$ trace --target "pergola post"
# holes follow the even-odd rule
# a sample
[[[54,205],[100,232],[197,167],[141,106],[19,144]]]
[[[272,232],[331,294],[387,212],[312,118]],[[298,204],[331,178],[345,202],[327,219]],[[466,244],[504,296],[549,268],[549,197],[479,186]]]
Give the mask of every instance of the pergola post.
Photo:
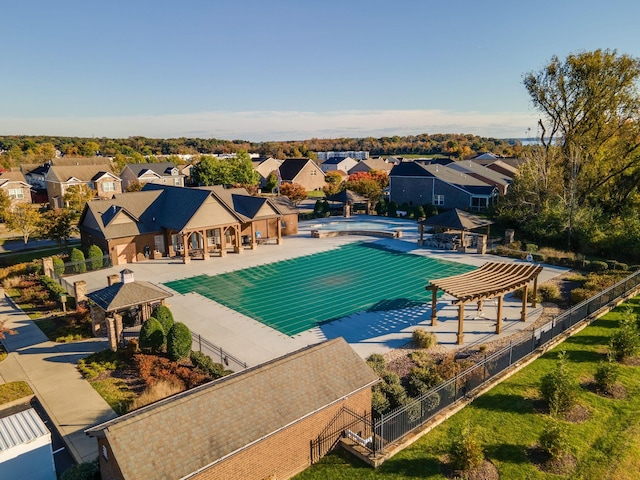
[[[538,279],[537,275],[534,279],[532,295],[532,308],[536,308],[537,304],[537,287]]]
[[[206,229],[205,229],[200,232],[200,233],[202,241],[203,259],[204,261],[209,260],[208,243],[208,241],[206,233]]]
[[[496,334],[500,334],[502,330],[502,313],[503,301],[503,297],[501,294],[499,297],[498,295],[497,316],[496,330],[495,332]]]
[[[227,250],[226,241],[226,233],[229,227],[225,227],[220,229],[221,234],[220,239],[220,255],[221,257],[225,257],[227,253],[226,248]]]
[[[432,303],[431,322],[431,326],[436,326],[437,324],[437,313],[436,309],[437,305],[437,287],[433,286],[429,286],[431,287],[426,287],[431,289],[432,293]]]
[[[457,344],[461,346],[464,342],[464,310],[465,306],[464,303],[460,303],[458,309],[458,323]]]
[[[483,310],[483,299],[479,299],[477,303],[477,308],[478,316],[480,316]]]
[[[183,250],[184,254],[183,259],[183,263],[186,264],[190,262],[189,249],[189,243],[188,245],[189,238],[189,234],[183,233],[182,232]]]
[[[522,305],[521,317],[521,321],[526,321],[527,309],[527,300],[528,288],[528,284],[525,284],[523,288]]]

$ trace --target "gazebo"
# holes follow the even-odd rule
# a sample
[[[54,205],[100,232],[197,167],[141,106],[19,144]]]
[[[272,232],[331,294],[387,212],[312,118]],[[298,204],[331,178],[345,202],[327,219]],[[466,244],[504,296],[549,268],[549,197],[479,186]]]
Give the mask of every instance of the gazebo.
[[[420,226],[420,238],[419,243],[423,246],[424,238],[424,226],[428,226],[445,229],[459,231],[461,232],[461,245],[464,245],[464,236],[466,232],[487,226],[486,236],[481,236],[481,240],[478,244],[478,253],[485,253],[486,247],[486,239],[488,238],[490,225],[494,223],[493,221],[467,212],[456,208],[418,222]]]
[[[140,281],[134,281],[132,270],[126,269],[120,272],[121,281],[117,281],[118,275],[108,276],[109,286],[87,294],[87,296],[91,301],[92,328],[94,335],[99,335],[101,329],[106,327],[106,333],[111,349],[115,351],[123,329],[122,312],[135,307],[139,308],[142,322],[146,321],[151,315],[153,308],[157,305],[165,303],[165,299],[172,296],[172,294],[148,282]]]
[[[352,206],[356,203],[363,203],[367,204],[368,209],[368,199],[365,197],[351,190],[345,189],[333,195],[327,196],[325,200],[341,203],[344,205],[344,216],[349,217],[351,213]]]
[[[523,287],[521,321],[526,321],[528,289],[529,284],[533,279],[532,308],[536,308],[537,284],[538,277],[544,268],[536,264],[489,262],[478,269],[464,274],[433,280],[425,288],[432,291],[432,327],[437,324],[436,306],[437,302],[437,291],[441,290],[455,297],[453,304],[458,306],[458,322],[457,345],[463,344],[464,330],[464,309],[466,304],[470,302],[478,302],[478,311],[482,311],[484,300],[498,297],[497,313],[496,334],[500,334],[502,329],[502,308],[504,295]]]

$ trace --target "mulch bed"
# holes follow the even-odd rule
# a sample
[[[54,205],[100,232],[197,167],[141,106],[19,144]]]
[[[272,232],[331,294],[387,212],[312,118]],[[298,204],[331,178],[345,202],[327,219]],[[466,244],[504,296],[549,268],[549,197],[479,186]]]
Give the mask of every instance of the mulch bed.
[[[449,461],[448,456],[446,455],[442,457],[441,470],[444,476],[449,479],[454,480],[498,480],[500,477],[498,470],[492,462],[486,459],[483,462],[479,467],[466,471],[454,470]]]
[[[592,380],[583,383],[582,387],[591,392],[602,397],[606,398],[615,399],[617,400],[626,398],[628,393],[625,387],[621,384],[617,383],[611,387],[611,389],[607,391],[603,391],[597,388],[597,383]]]
[[[567,475],[573,472],[577,465],[577,459],[572,453],[566,453],[558,458],[553,459],[546,451],[537,444],[527,449],[526,454],[530,462],[539,470],[548,473],[559,475]]]
[[[590,417],[591,413],[585,406],[578,404],[563,414],[563,418],[568,422],[576,424],[580,424],[585,422]]]

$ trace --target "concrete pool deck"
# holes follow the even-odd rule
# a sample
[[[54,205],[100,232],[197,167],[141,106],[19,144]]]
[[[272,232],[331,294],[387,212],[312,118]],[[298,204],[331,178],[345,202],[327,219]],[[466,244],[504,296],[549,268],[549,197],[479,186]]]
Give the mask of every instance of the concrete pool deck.
[[[182,295],[167,288],[163,283],[204,274],[214,275],[324,251],[357,241],[374,241],[393,249],[476,266],[492,261],[511,262],[515,260],[489,255],[468,254],[417,246],[418,232],[416,223],[408,220],[401,239],[381,239],[364,236],[343,236],[319,239],[311,237],[311,231],[324,221],[336,222],[336,216],[329,219],[316,219],[306,222],[300,222],[298,235],[284,237],[282,246],[266,245],[237,254],[184,264],[178,259],[162,259],[130,264],[68,277],[69,282],[85,279],[89,292],[106,287],[108,276],[127,268],[133,271],[136,280],[149,281],[174,293],[168,302],[176,320],[184,323],[193,331],[250,365],[255,365],[296,350],[310,344],[341,336],[364,358],[373,353],[384,353],[410,342],[413,330],[419,326],[436,333],[439,343],[447,348],[456,349],[457,307],[451,304],[452,297],[443,296],[438,303],[438,326],[430,327],[431,308],[427,305],[393,311],[361,312],[327,323],[290,337],[239,313],[194,293]],[[465,311],[465,346],[484,343],[509,336],[529,326],[539,317],[541,309],[530,310],[525,323],[520,321],[521,302],[506,295],[503,307],[503,316],[507,318],[501,335],[494,335],[496,310],[492,301],[485,302],[484,317],[478,316],[475,304],[470,304]],[[540,284],[565,272],[564,268],[546,266],[538,279]],[[364,221],[385,221],[379,217],[357,216]],[[295,286],[282,295],[295,295]],[[393,278],[391,273],[388,281],[392,284]]]

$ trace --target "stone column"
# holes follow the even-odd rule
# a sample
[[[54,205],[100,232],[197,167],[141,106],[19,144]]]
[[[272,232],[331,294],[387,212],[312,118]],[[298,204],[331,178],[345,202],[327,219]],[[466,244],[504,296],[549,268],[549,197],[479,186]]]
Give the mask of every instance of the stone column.
[[[113,315],[114,321],[114,326],[116,342],[116,349],[119,342],[122,336],[123,328],[123,324],[122,315],[114,313]]]
[[[104,335],[104,331],[105,313],[102,309],[95,305],[91,305],[90,310],[92,322],[92,331],[93,335],[97,337]]]
[[[82,280],[74,282],[74,295],[76,303],[76,310],[81,302],[85,302],[87,299],[86,292],[87,294],[87,288],[86,281]]]
[[[107,334],[109,346],[112,351],[117,351],[118,338],[116,335],[115,321],[113,317],[107,317],[106,320],[107,330]]]
[[[108,286],[111,286],[115,284],[120,282],[120,275],[118,274],[112,274],[107,276],[107,282]]]
[[[486,235],[478,235],[477,240],[477,253],[482,255],[486,254],[487,243],[487,239]]]
[[[43,267],[43,274],[48,277],[53,278],[54,276],[53,257],[46,257],[42,259]]]
[[[505,232],[504,244],[509,244],[513,242],[514,240],[515,231],[512,229],[506,229]]]

